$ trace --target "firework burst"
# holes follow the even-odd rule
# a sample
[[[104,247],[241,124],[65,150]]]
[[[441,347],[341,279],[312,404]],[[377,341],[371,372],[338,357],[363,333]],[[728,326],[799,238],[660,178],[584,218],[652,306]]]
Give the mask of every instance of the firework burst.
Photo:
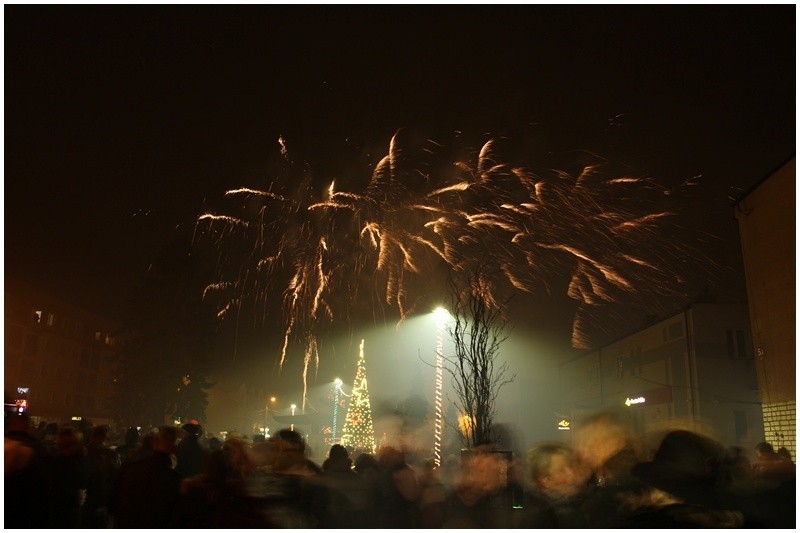
[[[225,196],[239,201],[237,214],[205,213],[198,218],[198,230],[214,239],[220,250],[220,270],[230,277],[209,285],[207,291],[227,291],[231,296],[220,305],[222,317],[249,299],[269,310],[279,293],[282,303],[283,341],[279,360],[284,363],[290,343],[297,340],[305,346],[303,377],[305,402],[309,366],[319,363],[317,336],[321,326],[349,316],[353,308],[368,303],[391,307],[401,320],[419,311],[431,289],[435,295],[433,271],[481,273],[481,295],[489,305],[500,306],[502,293],[512,290],[547,296],[560,291],[577,303],[571,342],[576,348],[588,347],[587,322],[607,305],[622,300],[647,307],[656,293],[678,293],[681,289],[674,267],[695,252],[675,243],[664,230],[675,222],[675,212],[658,208],[672,192],[645,178],[607,174],[603,164],[589,164],[574,175],[561,170],[534,171],[500,162],[494,140],[483,144],[473,161],[456,161],[449,169],[423,172],[428,162],[411,155],[398,135],[391,139],[387,155],[377,163],[364,190],[339,191],[331,179],[327,187],[313,187],[311,178],[275,180],[265,190],[243,187],[225,192]],[[553,272],[570,274],[565,287],[553,287]],[[284,140],[280,139],[281,154],[288,160]]]

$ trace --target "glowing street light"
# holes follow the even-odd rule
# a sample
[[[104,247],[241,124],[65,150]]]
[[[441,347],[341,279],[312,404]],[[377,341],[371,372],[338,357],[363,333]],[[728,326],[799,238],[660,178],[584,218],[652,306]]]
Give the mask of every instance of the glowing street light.
[[[274,410],[274,406],[277,400],[276,396],[270,396],[267,398],[267,402],[265,406],[265,438],[268,434],[269,428],[268,429],[269,421],[269,417],[271,410]],[[270,404],[272,404],[272,408],[271,409]]]
[[[435,386],[435,411],[434,438],[434,460],[436,467],[441,467],[441,448],[443,421],[442,387],[443,385],[443,334],[444,326],[450,316],[449,312],[442,307],[438,307],[433,311],[433,315],[437,329],[436,347]]]

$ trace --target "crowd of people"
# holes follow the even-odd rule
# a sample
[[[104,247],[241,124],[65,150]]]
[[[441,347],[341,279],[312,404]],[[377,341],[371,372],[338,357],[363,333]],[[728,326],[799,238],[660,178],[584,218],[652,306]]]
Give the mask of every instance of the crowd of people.
[[[795,528],[795,466],[791,459],[765,442],[755,446],[753,463],[742,448],[726,447],[707,435],[682,429],[665,432],[651,451],[616,416],[602,412],[583,421],[570,443],[545,441],[534,446],[521,458],[487,444],[463,451],[460,458],[437,465],[432,459],[412,464],[401,448],[382,445],[375,454],[332,445],[321,465],[313,461],[303,435],[287,428],[268,438],[229,435],[224,439],[206,436],[197,421],[143,432],[131,427],[122,435],[110,435],[107,425],[82,429],[50,423],[40,428],[29,427],[27,416],[7,416],[5,427],[5,528],[14,528],[364,528],[369,529],[500,528]]]

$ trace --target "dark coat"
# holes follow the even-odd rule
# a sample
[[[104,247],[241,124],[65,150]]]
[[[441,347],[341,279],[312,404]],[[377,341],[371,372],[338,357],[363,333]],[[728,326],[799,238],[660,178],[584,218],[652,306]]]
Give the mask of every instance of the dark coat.
[[[175,470],[183,477],[192,477],[202,473],[207,459],[209,455],[209,451],[203,447],[199,440],[199,437],[195,435],[189,435],[181,440],[178,446],[176,453],[177,464]]]
[[[171,457],[165,453],[154,452],[152,456],[142,460],[130,462],[120,467],[112,487],[109,510],[113,517],[113,528],[142,529],[168,528],[179,494],[181,476],[171,468]]]

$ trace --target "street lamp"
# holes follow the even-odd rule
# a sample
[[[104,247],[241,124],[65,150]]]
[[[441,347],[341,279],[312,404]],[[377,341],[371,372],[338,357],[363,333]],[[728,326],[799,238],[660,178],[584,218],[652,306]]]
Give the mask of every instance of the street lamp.
[[[435,376],[435,408],[434,441],[434,461],[437,468],[441,466],[441,448],[443,421],[442,388],[443,384],[443,336],[444,326],[450,316],[447,310],[442,307],[437,307],[433,312],[433,316],[435,321],[437,330],[436,347],[435,351],[436,355]]]
[[[339,403],[339,399],[341,390],[342,380],[337,377],[334,382],[334,388],[335,386],[334,395],[333,417],[332,432],[332,445],[337,443],[336,437],[337,431],[337,419]]]
[[[265,412],[265,437],[269,436],[268,435],[269,427],[269,420],[270,412],[274,410],[274,406],[277,400],[276,396],[268,396],[267,399],[264,412]],[[272,408],[270,407],[272,403]]]

